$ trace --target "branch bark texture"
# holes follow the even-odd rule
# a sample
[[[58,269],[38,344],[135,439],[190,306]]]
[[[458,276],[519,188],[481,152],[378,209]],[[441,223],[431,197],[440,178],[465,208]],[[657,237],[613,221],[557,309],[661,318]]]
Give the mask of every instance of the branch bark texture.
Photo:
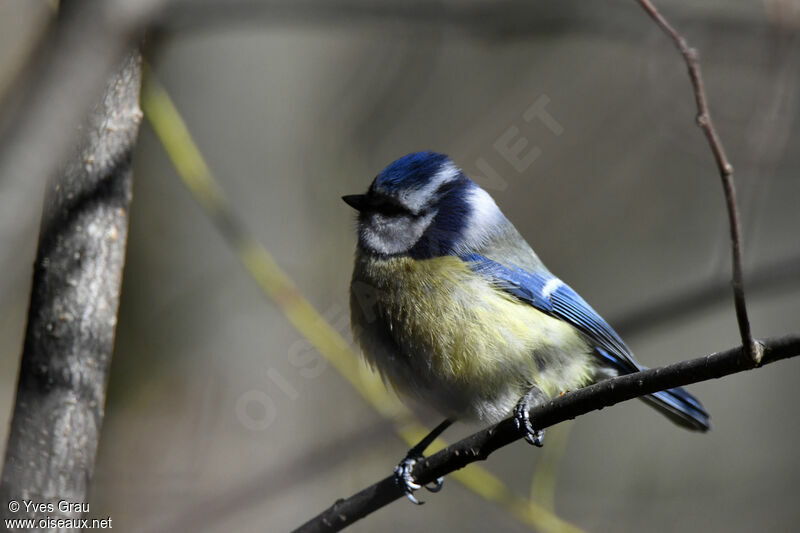
[[[800,334],[764,340],[759,343],[764,354],[759,365],[740,347],[710,355],[611,379],[565,394],[531,410],[530,414],[535,429],[542,429],[596,410],[661,390],[722,377],[783,359],[800,355]],[[507,419],[491,427],[471,435],[418,463],[413,472],[416,481],[424,485],[478,460],[485,460],[492,452],[522,438],[512,419]],[[331,532],[340,530],[404,495],[403,489],[396,483],[394,476],[389,476],[347,499],[339,500],[329,508],[298,528],[294,533]]]
[[[75,126],[82,121],[94,103],[100,99],[104,84],[124,56],[141,38],[148,24],[167,0],[60,0],[57,15],[50,24],[41,41],[24,68],[3,96],[0,120],[0,242],[21,244],[21,238],[28,238],[24,228],[30,228],[35,224],[38,211],[29,207],[39,204],[47,180],[56,174],[79,140]]]
[[[130,53],[107,83],[101,102],[92,110],[82,128],[80,146],[51,183],[46,194],[15,406],[0,487],[2,518],[79,518],[81,513],[26,512],[24,504],[19,512],[11,513],[7,502],[29,500],[42,503],[64,501],[86,503],[104,411],[105,392],[113,345],[124,259],[132,181],[132,154],[142,115],[139,106],[142,61],[138,53]]]

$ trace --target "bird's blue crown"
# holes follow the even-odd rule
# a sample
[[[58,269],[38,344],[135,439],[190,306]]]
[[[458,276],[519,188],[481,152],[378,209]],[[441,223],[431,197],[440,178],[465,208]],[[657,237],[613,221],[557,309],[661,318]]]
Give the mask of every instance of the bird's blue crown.
[[[373,185],[376,189],[389,194],[408,189],[422,188],[446,163],[453,163],[447,155],[430,151],[422,151],[408,154],[394,161],[378,174]]]

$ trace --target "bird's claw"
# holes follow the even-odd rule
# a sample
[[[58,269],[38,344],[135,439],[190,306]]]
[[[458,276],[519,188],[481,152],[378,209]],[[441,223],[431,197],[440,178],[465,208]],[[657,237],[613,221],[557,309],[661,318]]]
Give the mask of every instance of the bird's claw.
[[[395,482],[402,487],[407,498],[413,503],[420,506],[425,503],[415,497],[414,492],[424,487],[415,481],[412,472],[419,458],[411,457],[406,457],[394,468]],[[439,492],[443,485],[444,477],[439,477],[432,484],[424,485],[427,490],[431,492]]]
[[[523,433],[524,439],[530,444],[539,447],[543,447],[543,438],[545,433],[545,429],[536,430],[531,421],[528,402],[523,398],[515,407],[513,412],[515,424],[518,430]]]
[[[430,492],[435,493],[439,492],[442,488],[444,480],[444,477],[439,477],[431,484],[425,485],[426,490]]]

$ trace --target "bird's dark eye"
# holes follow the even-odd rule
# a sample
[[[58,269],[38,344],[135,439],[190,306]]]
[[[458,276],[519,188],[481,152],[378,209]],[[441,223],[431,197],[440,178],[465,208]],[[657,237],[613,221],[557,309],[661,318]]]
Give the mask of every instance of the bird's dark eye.
[[[387,216],[397,216],[407,214],[411,214],[411,212],[402,206],[394,202],[389,201],[378,204],[374,207],[375,211]]]
[[[388,216],[413,215],[413,213],[392,198],[374,193],[371,190],[368,194],[368,198],[370,210]]]

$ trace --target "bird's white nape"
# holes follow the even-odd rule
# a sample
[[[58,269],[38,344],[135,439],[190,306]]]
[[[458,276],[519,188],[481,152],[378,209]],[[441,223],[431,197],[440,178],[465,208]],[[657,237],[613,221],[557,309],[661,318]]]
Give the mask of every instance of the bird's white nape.
[[[485,190],[474,184],[467,193],[466,199],[471,211],[461,236],[455,246],[456,250],[460,253],[466,253],[481,248],[492,236],[496,234],[506,219],[493,199]]]

